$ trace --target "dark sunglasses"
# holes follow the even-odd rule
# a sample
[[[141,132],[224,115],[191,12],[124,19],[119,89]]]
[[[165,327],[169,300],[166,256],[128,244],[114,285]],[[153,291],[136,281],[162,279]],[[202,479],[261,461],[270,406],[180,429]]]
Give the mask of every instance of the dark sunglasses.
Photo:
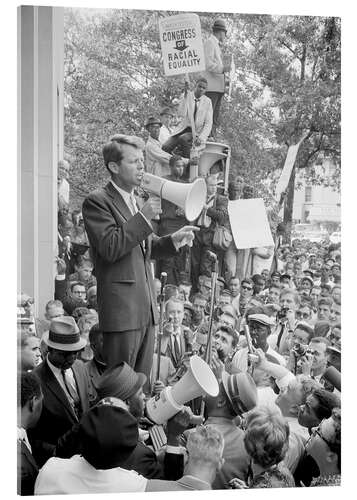
[[[248,290],[248,291],[252,290],[252,287],[249,287],[242,285],[241,289],[242,288],[244,290]]]

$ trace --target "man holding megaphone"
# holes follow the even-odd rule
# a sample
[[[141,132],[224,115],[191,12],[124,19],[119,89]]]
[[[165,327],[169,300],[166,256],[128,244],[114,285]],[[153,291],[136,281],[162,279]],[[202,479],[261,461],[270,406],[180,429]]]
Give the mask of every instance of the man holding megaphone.
[[[90,244],[94,265],[93,273],[97,279],[97,297],[100,328],[103,332],[103,349],[106,362],[109,367],[121,362],[125,361],[137,371],[142,372],[149,378],[153,355],[154,343],[154,326],[158,320],[154,283],[150,266],[150,259],[173,255],[183,246],[192,244],[195,232],[199,229],[194,226],[186,226],[170,235],[160,238],[152,234],[153,228],[150,221],[161,212],[160,198],[150,198],[139,208],[134,195],[134,188],[141,186],[144,174],[143,141],[137,137],[117,134],[103,148],[104,163],[110,175],[111,179],[106,186],[91,193],[83,202],[83,217]]]

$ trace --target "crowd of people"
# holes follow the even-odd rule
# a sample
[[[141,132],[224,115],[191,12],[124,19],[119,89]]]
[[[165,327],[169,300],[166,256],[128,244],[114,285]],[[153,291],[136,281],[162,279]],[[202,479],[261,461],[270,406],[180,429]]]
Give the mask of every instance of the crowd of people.
[[[54,299],[48,302],[42,319],[33,318],[31,297],[19,295],[19,361],[22,370],[19,392],[20,421],[18,425],[19,489],[22,494],[176,490],[334,485],[340,483],[341,431],[340,395],[341,349],[341,255],[339,246],[295,240],[291,245],[281,245],[276,256],[277,266],[245,277],[231,276],[227,282],[221,274],[214,284],[211,272],[199,275],[195,291],[192,283],[186,276],[176,284],[168,283],[163,288],[159,279],[154,280],[158,304],[164,304],[164,318],[160,353],[155,350],[148,375],[124,362],[108,367],[103,349],[103,332],[98,325],[97,284],[88,248],[82,254],[64,249],[58,257]],[[191,402],[165,425],[160,449],[145,411],[146,400],[181,379],[188,370],[190,356],[205,356],[210,327],[212,331],[211,367],[219,383],[219,396],[204,398],[205,408],[203,413],[200,399]],[[249,349],[246,334],[247,325],[253,349]],[[159,355],[160,359],[159,379],[155,374]],[[212,319],[210,313],[211,301],[214,305]],[[174,262],[172,272],[178,271]]]
[[[58,257],[54,291],[40,317],[35,316],[33,299],[24,293],[18,295],[18,345],[19,379],[18,402],[18,491],[23,495],[246,488],[303,487],[340,484],[341,466],[341,246],[300,240],[284,245],[282,238],[283,228],[277,218],[284,197],[267,212],[276,246],[238,250],[232,237],[228,211],[228,200],[254,198],[254,189],[238,177],[231,179],[227,195],[222,186],[222,170],[216,165],[206,177],[207,199],[197,220],[187,221],[183,210],[167,200],[148,199],[140,187],[144,170],[175,182],[187,182],[196,159],[189,156],[193,146],[200,150],[210,136],[213,122],[217,124],[221,90],[204,99],[209,79],[199,78],[191,95],[197,135],[193,136],[190,121],[186,121],[187,99],[181,103],[182,120],[174,130],[170,129],[171,107],[164,108],[159,118],[150,116],[145,124],[149,135],[146,145],[140,138],[116,134],[103,148],[103,160],[112,180],[104,187],[87,196],[81,209],[68,212],[68,164],[62,162],[59,169]],[[218,384],[218,395],[203,394],[187,402],[161,426],[151,419],[147,409],[148,401],[157,400],[189,373],[193,356],[201,357],[209,366]],[[224,39],[225,25],[216,20],[212,36]],[[212,39],[206,50],[214,51],[216,42]]]

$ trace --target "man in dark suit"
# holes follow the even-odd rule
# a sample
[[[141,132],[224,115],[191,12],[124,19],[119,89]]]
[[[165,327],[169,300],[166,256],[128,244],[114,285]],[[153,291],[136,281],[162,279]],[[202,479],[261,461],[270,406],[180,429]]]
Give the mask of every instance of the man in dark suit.
[[[212,269],[212,259],[208,256],[207,251],[212,251],[216,252],[219,260],[219,269],[221,272],[222,267],[224,252],[213,248],[212,243],[215,229],[218,224],[229,228],[228,203],[228,198],[217,193],[217,188],[218,180],[216,175],[211,175],[206,178],[207,192],[206,203],[196,223],[200,230],[193,244],[191,252],[191,280],[193,284],[193,288],[196,293],[198,286],[199,276],[203,275],[210,276]]]
[[[34,371],[40,380],[44,398],[42,412],[36,426],[31,430],[30,437],[31,443],[34,442],[34,454],[40,466],[53,454],[58,439],[78,422],[82,414],[89,410],[90,404],[96,400],[96,393],[90,382],[88,374],[82,361],[76,360],[78,353],[86,346],[86,340],[81,338],[78,327],[73,317],[67,316],[52,319],[48,334],[45,338],[48,349],[47,357]],[[38,441],[42,443],[40,449],[36,450]]]
[[[40,382],[36,376],[32,373],[26,372],[22,372],[20,379],[20,386],[18,394],[18,418],[19,418],[17,430],[18,435],[17,442],[17,493],[20,495],[34,495],[34,486],[39,471],[38,466],[32,454],[32,449],[27,436],[27,430],[36,424],[40,416],[42,410],[43,398]]]
[[[145,374],[149,380],[154,348],[154,327],[158,319],[155,289],[149,260],[166,256],[175,255],[179,248],[187,244],[191,245],[196,227],[186,226],[171,235],[159,238],[152,234],[153,228],[150,221],[161,213],[160,201],[157,197],[148,199],[139,210],[134,195],[134,188],[140,186],[144,172],[143,141],[138,137],[117,135],[103,147],[104,162],[111,176],[111,180],[104,188],[96,190],[87,197],[83,204],[83,216],[90,244],[94,266],[93,274],[97,277],[97,297],[100,327],[103,332],[103,347],[107,366],[114,366],[124,360],[137,371]]]
[[[181,366],[186,353],[192,354],[193,337],[193,333],[189,328],[182,325],[184,314],[184,303],[178,298],[172,297],[166,302],[165,311],[165,315],[168,321],[164,326],[164,330],[161,342],[161,354],[166,356],[171,360],[173,365],[176,370]]]
[[[95,388],[99,379],[106,369],[107,367],[104,361],[103,352],[103,334],[99,328],[99,324],[94,324],[91,328],[89,332],[89,341],[91,349],[93,353],[93,358],[84,365],[87,371],[92,384]]]
[[[174,257],[165,258],[160,260],[156,269],[156,276],[159,277],[161,272],[167,272],[167,283],[170,284],[178,285],[183,275],[189,278],[190,274],[190,249],[187,247],[181,249]],[[165,236],[185,226],[188,222],[182,209],[170,201],[162,199],[162,211],[158,225],[158,236]],[[165,176],[166,179],[174,182],[185,183],[183,177],[185,166],[182,156],[173,155],[170,159],[169,163],[170,171],[170,175]]]

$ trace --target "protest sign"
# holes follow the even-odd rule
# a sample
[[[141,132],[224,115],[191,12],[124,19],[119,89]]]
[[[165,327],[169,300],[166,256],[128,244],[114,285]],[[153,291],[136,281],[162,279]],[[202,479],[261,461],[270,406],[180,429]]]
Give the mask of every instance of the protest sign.
[[[204,71],[205,67],[204,50],[202,40],[200,21],[199,16],[195,14],[185,13],[160,19],[159,26],[160,39],[165,75],[170,76],[188,73]]]
[[[281,193],[287,189],[288,185],[299,148],[301,144],[309,133],[305,133],[298,143],[289,147],[284,166],[275,190],[275,199],[279,200]]]
[[[258,198],[256,199],[241,199],[228,202],[228,210],[231,228],[235,244],[238,249],[244,249],[268,246],[273,246],[274,244],[264,204],[263,199]]]

